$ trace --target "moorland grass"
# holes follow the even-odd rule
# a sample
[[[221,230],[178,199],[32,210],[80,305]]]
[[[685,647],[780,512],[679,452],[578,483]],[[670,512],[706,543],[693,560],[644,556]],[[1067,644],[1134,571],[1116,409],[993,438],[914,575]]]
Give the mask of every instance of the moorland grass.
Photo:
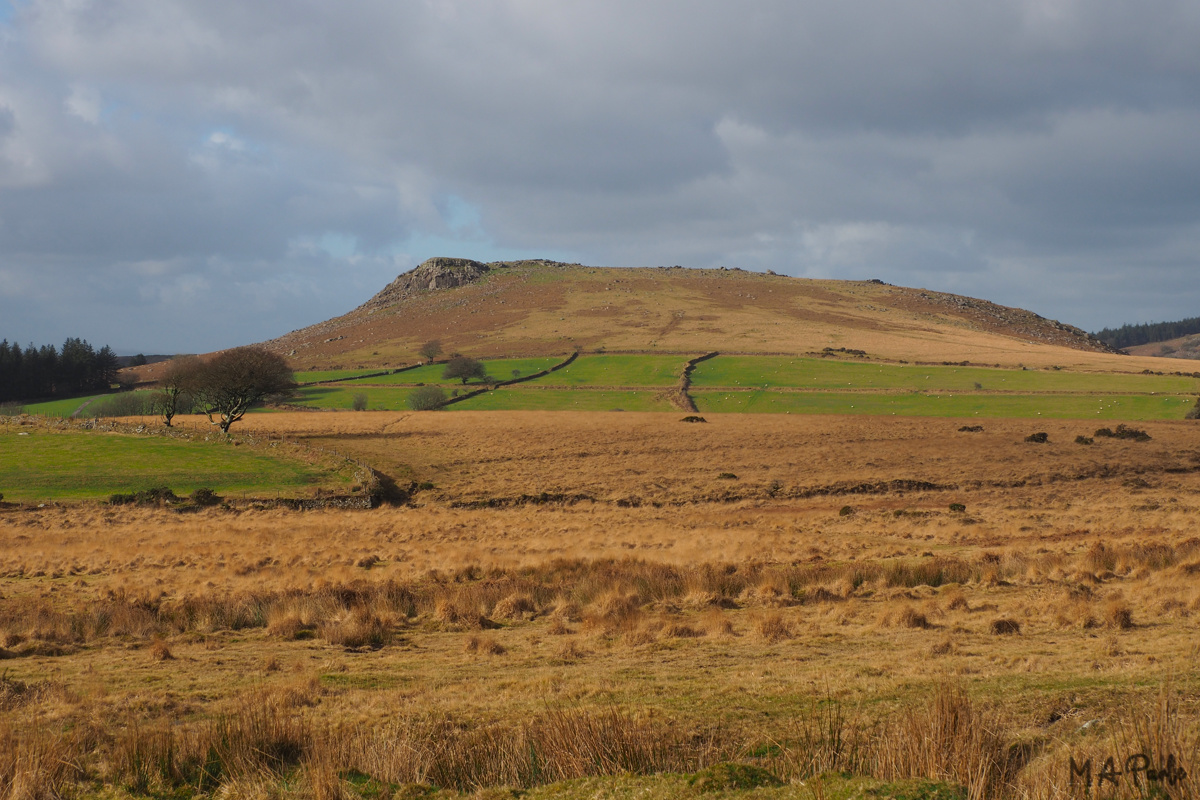
[[[1019,395],[966,393],[962,394],[898,393],[856,393],[794,392],[759,390],[693,390],[691,394],[700,412],[881,415],[947,417],[1096,419],[1157,420],[1182,419],[1190,407],[1191,398],[1187,396],[1054,394]]]
[[[101,498],[116,493],[129,493],[155,486],[168,486],[181,495],[204,487],[223,492],[247,492],[272,496],[293,495],[310,487],[329,484],[343,485],[345,480],[329,470],[221,442],[80,431],[60,432],[28,427],[0,430],[0,482],[6,501],[35,501]]]
[[[1050,446],[1027,446],[1028,420],[993,420],[977,433],[957,432],[962,423],[923,418],[710,416],[707,425],[678,425],[679,415],[523,413],[278,414],[242,422],[256,436],[323,437],[313,445],[350,453],[393,475],[387,459],[413,465],[422,487],[411,506],[364,511],[201,508],[191,515],[150,507],[63,506],[0,512],[0,798],[14,774],[40,782],[44,796],[113,797],[422,797],[430,784],[483,797],[514,796],[504,786],[547,797],[838,797],[1066,799],[1069,761],[1135,754],[1172,755],[1192,775],[1200,761],[1195,635],[1200,545],[1193,534],[1200,427],[1181,421],[1144,423],[1151,441],[1098,440],[1094,449],[1068,444],[1092,423],[1049,421]],[[1196,797],[1195,781],[1155,794],[1130,784],[1095,797]],[[944,787],[879,785],[913,778],[967,785],[969,792]],[[597,498],[559,502],[535,496],[542,491]],[[1019,631],[997,636],[996,620],[1018,620]]]
[[[1092,373],[1046,370],[1001,369],[978,367],[909,365],[858,361],[853,362],[811,358],[764,356],[718,356],[698,364],[691,377],[692,386],[699,388],[790,387],[836,389],[840,388],[939,391],[978,391],[977,387],[988,392],[1077,392],[1101,394],[1116,393],[1195,393],[1200,387],[1200,379],[1185,376]]]

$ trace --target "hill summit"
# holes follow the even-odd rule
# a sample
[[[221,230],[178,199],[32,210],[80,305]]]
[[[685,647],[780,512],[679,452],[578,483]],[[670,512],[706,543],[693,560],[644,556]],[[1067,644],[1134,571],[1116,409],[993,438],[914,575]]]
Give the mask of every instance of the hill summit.
[[[791,353],[854,351],[887,360],[1078,366],[1112,366],[1112,349],[1084,331],[1025,310],[949,293],[893,286],[880,281],[815,280],[733,269],[686,269],[681,267],[603,268],[538,259],[482,263],[471,259],[434,257],[398,277],[362,305],[344,315],[285,335],[266,344],[304,367],[397,365],[411,362],[421,343],[439,338],[447,349],[484,357],[561,354],[573,351]]]

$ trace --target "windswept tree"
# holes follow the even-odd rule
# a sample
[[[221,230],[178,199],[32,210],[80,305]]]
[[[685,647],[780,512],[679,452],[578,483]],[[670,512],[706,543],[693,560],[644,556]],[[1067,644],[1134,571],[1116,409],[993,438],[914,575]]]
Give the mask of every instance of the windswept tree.
[[[435,339],[425,343],[419,348],[418,353],[427,363],[432,363],[442,351],[443,347],[440,341]]]
[[[488,377],[485,366],[481,361],[464,355],[456,354],[449,359],[441,377],[448,380],[460,379],[464,385],[472,378],[482,381],[486,381]]]
[[[171,428],[173,417],[185,407],[190,409],[191,401],[188,391],[188,384],[203,365],[196,356],[183,356],[172,359],[166,363],[165,371],[153,400],[155,410],[162,418],[165,425]]]
[[[291,368],[283,357],[259,347],[239,347],[221,353],[190,371],[182,386],[213,424],[217,424],[224,433],[252,407],[271,395],[280,394],[291,390],[295,385]]]

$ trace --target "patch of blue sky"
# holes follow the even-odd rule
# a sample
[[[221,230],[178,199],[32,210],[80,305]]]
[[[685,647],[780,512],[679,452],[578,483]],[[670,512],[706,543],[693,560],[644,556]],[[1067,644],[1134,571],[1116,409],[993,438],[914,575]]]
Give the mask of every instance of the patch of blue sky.
[[[496,244],[483,226],[481,213],[478,208],[457,195],[448,195],[438,206],[446,232],[415,231],[392,248],[392,255],[410,259],[417,263],[434,256],[466,258],[484,262],[543,258],[567,262],[579,261],[578,254],[559,250],[504,247]]]
[[[358,251],[358,242],[357,237],[342,233],[329,232],[323,235],[318,241],[319,246],[332,257],[342,259],[352,258]]]

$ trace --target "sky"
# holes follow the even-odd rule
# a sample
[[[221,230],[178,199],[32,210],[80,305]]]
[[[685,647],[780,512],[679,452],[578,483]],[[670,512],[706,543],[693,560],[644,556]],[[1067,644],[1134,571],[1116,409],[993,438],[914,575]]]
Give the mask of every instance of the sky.
[[[0,0],[0,338],[40,344],[77,336],[124,353],[197,352],[259,341],[344,313],[429,256],[493,259],[543,257],[602,266],[725,266],[805,277],[868,279],[970,295],[1025,308],[1087,329],[1200,315],[1200,2],[1164,0],[824,1],[806,0],[370,0],[248,3],[243,0]]]

